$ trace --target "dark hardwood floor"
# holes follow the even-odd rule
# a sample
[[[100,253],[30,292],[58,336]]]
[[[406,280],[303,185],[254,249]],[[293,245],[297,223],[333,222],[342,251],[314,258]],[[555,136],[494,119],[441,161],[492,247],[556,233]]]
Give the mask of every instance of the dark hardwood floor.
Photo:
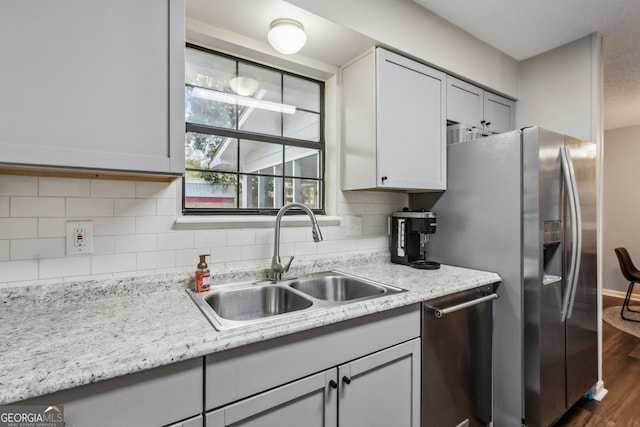
[[[601,402],[591,401],[584,399],[577,403],[554,427],[640,427],[640,338],[627,334],[603,322],[603,380],[608,393]],[[603,306],[622,305],[622,299],[604,296]]]

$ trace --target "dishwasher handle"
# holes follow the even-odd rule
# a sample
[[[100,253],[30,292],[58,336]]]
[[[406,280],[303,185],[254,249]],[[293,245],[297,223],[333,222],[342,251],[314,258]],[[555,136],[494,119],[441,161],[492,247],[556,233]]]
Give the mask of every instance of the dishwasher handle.
[[[437,318],[442,318],[444,315],[476,305],[484,302],[493,300],[499,297],[497,293],[493,293],[488,295],[445,308],[440,308],[428,305],[426,307],[428,312],[435,316]]]

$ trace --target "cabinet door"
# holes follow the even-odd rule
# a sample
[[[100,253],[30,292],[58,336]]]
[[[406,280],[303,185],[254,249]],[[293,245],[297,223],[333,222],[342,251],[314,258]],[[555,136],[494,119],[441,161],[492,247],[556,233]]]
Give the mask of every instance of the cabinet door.
[[[486,129],[496,133],[501,133],[513,130],[513,119],[515,103],[508,99],[492,93],[484,91],[484,113],[485,127]]]
[[[458,79],[451,76],[447,76],[447,120],[482,128],[483,113],[484,91],[480,88]]]
[[[58,404],[64,406],[65,427],[102,427],[125,426],[148,427],[162,426],[200,414],[203,410],[203,358],[197,358],[181,362],[82,386],[27,400],[21,401],[19,405],[45,405]],[[191,427],[198,422],[182,421],[187,424],[176,424]]]
[[[338,370],[339,384],[339,425],[351,427],[404,427],[420,427],[420,339],[415,339],[340,366]]]
[[[197,416],[177,423],[175,423],[165,427],[203,427],[203,418],[202,414]]]
[[[334,368],[291,383],[286,385],[213,411],[206,415],[206,427],[224,427],[233,425],[235,427],[301,427],[337,427],[337,398],[338,390],[330,385],[330,381],[337,381],[336,369]]]
[[[415,189],[446,189],[446,121],[445,117],[446,109],[445,74],[404,57],[378,48],[377,53],[377,69],[378,73],[377,88],[377,185],[382,188]]]
[[[57,0],[53,2],[41,1],[0,1],[0,50],[5,58],[0,85],[0,163],[22,165],[182,174],[184,165],[184,0]]]

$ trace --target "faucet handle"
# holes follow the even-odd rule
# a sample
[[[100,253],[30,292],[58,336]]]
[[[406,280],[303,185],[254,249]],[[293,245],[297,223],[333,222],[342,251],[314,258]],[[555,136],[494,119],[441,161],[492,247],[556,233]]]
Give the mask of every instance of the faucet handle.
[[[292,262],[294,258],[294,256],[291,256],[289,260],[283,268],[283,272],[285,273],[288,272],[289,269]]]

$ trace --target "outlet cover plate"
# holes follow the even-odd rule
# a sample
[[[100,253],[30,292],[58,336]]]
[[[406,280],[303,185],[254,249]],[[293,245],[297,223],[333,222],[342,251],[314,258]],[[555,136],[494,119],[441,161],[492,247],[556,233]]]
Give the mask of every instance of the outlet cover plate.
[[[70,221],[66,222],[66,252],[67,256],[74,255],[91,254],[94,250],[93,224],[92,221],[86,221]]]

